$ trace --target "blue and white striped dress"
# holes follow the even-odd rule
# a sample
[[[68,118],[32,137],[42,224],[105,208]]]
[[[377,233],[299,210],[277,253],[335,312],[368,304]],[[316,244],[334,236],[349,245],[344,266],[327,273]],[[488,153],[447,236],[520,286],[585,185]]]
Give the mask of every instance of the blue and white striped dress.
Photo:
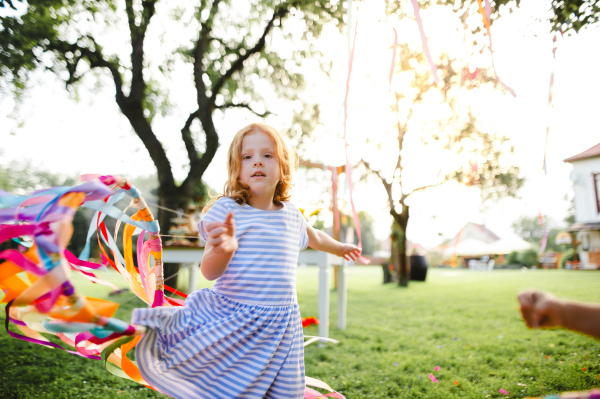
[[[224,220],[229,211],[235,211],[236,235],[239,246],[226,271],[216,282],[212,289],[201,289],[188,296],[182,308],[134,309],[131,323],[148,326],[148,330],[136,347],[137,364],[144,379],[161,392],[176,398],[302,398],[305,387],[303,333],[296,292],[296,270],[299,251],[307,247],[308,241],[306,222],[296,206],[286,202],[279,211],[261,211],[246,204],[241,206],[231,199],[223,196],[212,206],[200,223],[200,231],[206,240],[205,223]]]

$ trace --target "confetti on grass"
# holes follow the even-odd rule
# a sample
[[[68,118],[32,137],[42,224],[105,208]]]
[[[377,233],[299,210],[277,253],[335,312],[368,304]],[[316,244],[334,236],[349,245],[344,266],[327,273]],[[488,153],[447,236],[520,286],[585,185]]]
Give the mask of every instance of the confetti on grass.
[[[505,395],[509,395],[509,392],[505,391],[507,390],[501,389],[500,388],[499,392]]]
[[[437,383],[438,381],[433,374],[430,374],[429,377],[432,381],[432,382]]]
[[[454,384],[457,386],[459,386],[459,382],[456,380],[455,379]]]
[[[436,366],[434,370],[435,371],[439,371],[440,370],[440,366]]]
[[[582,370],[583,371],[587,371],[587,367],[583,367]]]

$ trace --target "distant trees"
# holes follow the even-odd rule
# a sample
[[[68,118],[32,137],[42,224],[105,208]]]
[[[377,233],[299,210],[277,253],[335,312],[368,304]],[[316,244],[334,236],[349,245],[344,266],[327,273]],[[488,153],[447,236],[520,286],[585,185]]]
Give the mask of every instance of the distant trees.
[[[512,228],[515,233],[524,240],[540,248],[544,235],[545,229],[547,232],[547,242],[546,246],[547,250],[555,252],[561,252],[565,249],[561,245],[555,243],[556,235],[560,232],[565,230],[566,226],[559,224],[551,218],[545,218],[546,228],[540,222],[539,217],[535,216],[522,216],[512,223]]]

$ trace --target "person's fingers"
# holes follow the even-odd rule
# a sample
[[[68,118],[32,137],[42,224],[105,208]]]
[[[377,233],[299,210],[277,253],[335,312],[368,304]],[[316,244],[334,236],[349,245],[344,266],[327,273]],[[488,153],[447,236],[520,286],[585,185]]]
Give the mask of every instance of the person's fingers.
[[[517,298],[520,304],[520,310],[522,317],[529,328],[535,328],[533,309],[533,299],[531,291],[524,291],[519,294]]]
[[[226,253],[231,252],[237,249],[237,247],[234,243],[229,240],[223,240],[222,242],[215,246],[213,248],[216,253]]]
[[[229,212],[226,217],[224,223],[225,224],[229,225],[233,225],[234,223],[234,212]]]
[[[216,228],[220,226],[222,224],[219,222],[210,222],[206,224],[206,231],[209,232]]]
[[[532,291],[523,291],[525,292],[521,292],[518,296],[518,300],[520,303],[522,307],[531,307],[533,304],[534,297]]]
[[[227,227],[220,225],[222,226],[214,227],[211,231],[210,230],[208,235],[209,237],[210,238],[215,238],[227,232]]]
[[[215,237],[211,237],[209,238],[209,242],[212,246],[216,246],[220,244],[223,240],[222,236],[217,236]]]

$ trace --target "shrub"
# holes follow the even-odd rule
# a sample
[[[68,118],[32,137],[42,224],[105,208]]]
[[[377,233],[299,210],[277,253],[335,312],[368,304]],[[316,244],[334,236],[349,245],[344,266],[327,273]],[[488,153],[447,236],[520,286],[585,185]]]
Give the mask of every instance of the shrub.
[[[519,259],[519,255],[517,251],[514,251],[507,255],[506,259],[506,263],[509,264],[521,264],[520,260]]]
[[[518,260],[519,258],[519,263],[523,264],[525,266],[533,266],[538,264],[539,260],[539,256],[538,252],[534,249],[529,249],[519,253]]]

